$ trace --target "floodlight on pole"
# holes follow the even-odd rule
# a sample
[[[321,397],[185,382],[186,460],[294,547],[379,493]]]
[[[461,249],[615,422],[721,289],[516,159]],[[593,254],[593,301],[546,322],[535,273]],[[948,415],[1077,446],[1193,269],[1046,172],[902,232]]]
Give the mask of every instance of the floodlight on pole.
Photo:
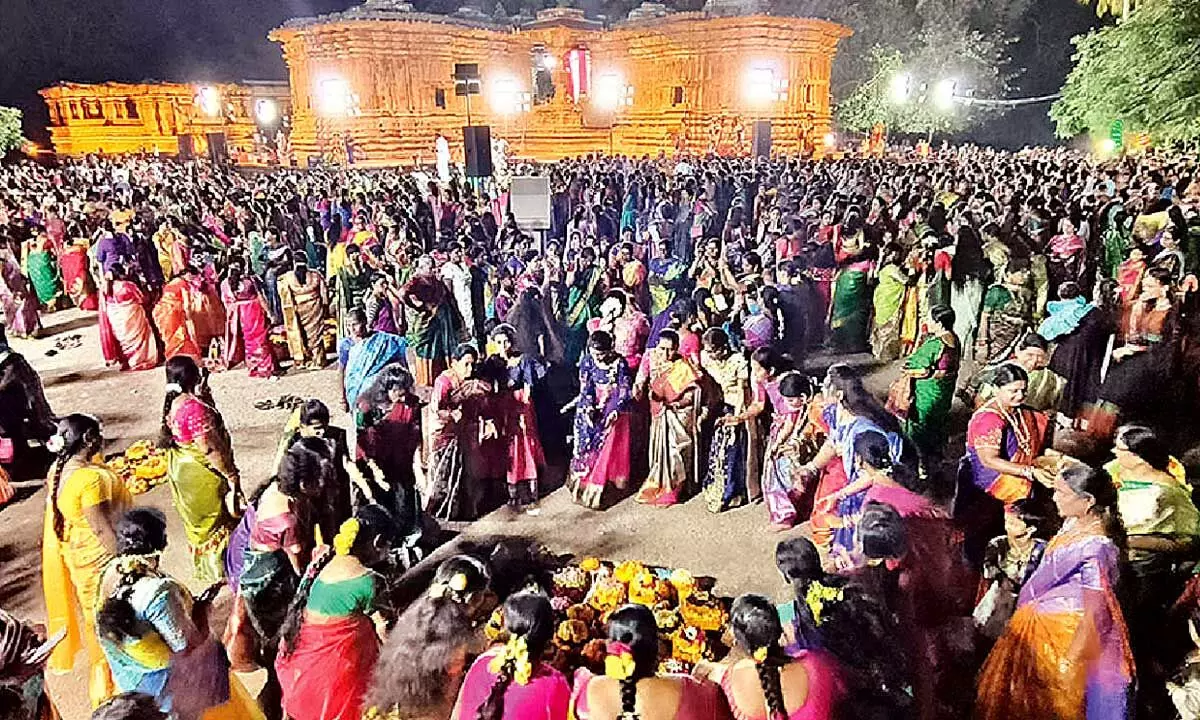
[[[952,109],[955,101],[955,96],[957,85],[957,81],[952,78],[947,78],[938,82],[934,89],[933,100],[935,107],[942,111],[948,111]]]
[[[199,88],[195,97],[195,103],[206,116],[215,117],[220,114],[221,106],[221,97],[219,92],[215,87],[209,86],[203,86]]]
[[[500,114],[508,115],[528,110],[527,101],[528,93],[524,93],[515,79],[510,77],[497,78],[493,83],[490,102],[494,111]]]
[[[626,85],[622,77],[615,72],[606,72],[597,76],[593,92],[593,101],[598,108],[608,111],[616,111],[619,107],[632,104],[633,87]]]
[[[902,104],[908,101],[911,89],[912,81],[912,77],[907,73],[900,73],[892,79],[890,87],[890,97],[893,102],[897,104]]]
[[[328,117],[341,117],[352,113],[354,102],[353,95],[348,81],[340,77],[327,77],[319,81],[317,92],[317,107],[319,114]]]
[[[273,99],[263,98],[256,101],[255,106],[255,116],[259,124],[265,126],[269,126],[275,123],[279,116],[278,105]]]

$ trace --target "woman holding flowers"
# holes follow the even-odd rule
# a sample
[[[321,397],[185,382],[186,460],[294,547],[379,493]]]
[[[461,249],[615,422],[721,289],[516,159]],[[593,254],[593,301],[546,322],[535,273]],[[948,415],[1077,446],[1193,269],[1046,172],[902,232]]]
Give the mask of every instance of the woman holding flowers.
[[[724,720],[730,718],[729,710],[715,685],[686,675],[656,674],[658,663],[658,633],[653,611],[641,605],[628,605],[613,613],[608,622],[608,642],[604,676],[595,675],[585,668],[577,670],[570,710],[576,720],[617,720],[629,718],[688,720]]]
[[[503,607],[504,625],[509,637],[505,644],[493,648],[476,659],[468,670],[451,720],[567,720],[571,688],[562,673],[542,660],[556,628],[549,600],[543,595],[523,591],[510,597]]]

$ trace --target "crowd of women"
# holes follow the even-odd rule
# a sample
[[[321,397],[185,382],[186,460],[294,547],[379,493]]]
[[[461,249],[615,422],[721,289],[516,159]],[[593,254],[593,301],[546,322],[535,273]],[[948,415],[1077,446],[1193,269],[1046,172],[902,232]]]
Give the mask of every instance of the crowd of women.
[[[94,704],[117,693],[146,692],[159,710],[190,718],[191,706],[304,720],[336,718],[713,717],[1169,717],[1192,614],[1199,612],[1200,523],[1185,463],[1191,407],[1200,396],[1195,269],[1200,266],[1200,189],[1194,160],[1162,155],[1097,164],[1067,151],[1002,152],[955,147],[929,157],[839,160],[586,158],[526,168],[552,177],[552,230],[537,243],[504,214],[504,191],[387,170],[243,175],[209,166],[134,159],[4,168],[5,320],[11,334],[36,333],[38,314],[65,301],[99,309],[106,360],[135,371],[167,360],[162,445],[197,579],[235,597],[221,649],[203,629],[208,596],[195,599],[159,569],[162,519],[137,509],[96,455],[101,426],[89,416],[67,416],[45,442],[58,459],[51,473],[43,563],[51,630],[69,628],[49,663],[60,670],[86,645]],[[779,607],[750,595],[732,605],[733,659],[688,678],[658,675],[654,615],[631,606],[609,617],[609,673],[565,678],[542,661],[552,629],[544,588],[469,556],[445,562],[428,592],[397,617],[385,570],[420,531],[423,518],[471,519],[502,502],[534,513],[557,466],[574,501],[601,510],[629,497],[654,507],[696,501],[715,513],[762,502],[763,524],[783,533],[806,522],[812,539],[781,542],[779,563],[797,598]],[[245,363],[253,376],[322,366],[335,355],[354,432],[339,434],[321,402],[299,406],[281,444],[274,477],[247,500],[222,418],[207,390],[207,373]],[[863,369],[820,359],[872,358],[899,371],[884,398],[866,390]],[[501,600],[512,642],[488,650],[471,629]],[[268,668],[259,710],[228,669]],[[170,681],[193,661],[205,669],[203,689]],[[956,400],[966,405],[965,442],[956,431]]]

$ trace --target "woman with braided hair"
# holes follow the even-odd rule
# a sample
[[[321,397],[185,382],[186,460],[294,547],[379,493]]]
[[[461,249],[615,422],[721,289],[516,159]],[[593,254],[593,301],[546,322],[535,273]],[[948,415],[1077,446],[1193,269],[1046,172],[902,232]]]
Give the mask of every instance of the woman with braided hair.
[[[203,717],[227,720],[261,720],[264,714],[236,677],[231,674],[224,648],[211,636],[207,623],[207,610],[218,583],[197,601],[185,586],[161,570],[160,561],[167,544],[166,521],[161,511],[145,508],[128,511],[117,525],[117,557],[110,562],[101,577],[97,627],[100,642],[119,691],[144,693],[153,697],[158,707],[179,720],[199,720]]]
[[[550,601],[543,595],[530,592],[521,592],[509,597],[503,608],[504,626],[510,637],[504,645],[493,648],[476,659],[466,674],[451,720],[567,720],[571,687],[562,673],[542,660],[554,633],[555,625]]]
[[[480,628],[494,607],[494,597],[489,588],[492,576],[490,568],[483,561],[468,555],[456,555],[442,562],[435,573],[429,589],[414,601],[399,618],[385,641],[367,697],[365,718],[376,720],[444,720],[451,715],[461,682],[471,658],[485,650],[487,645]]]
[[[117,551],[115,522],[132,502],[132,498],[118,476],[103,463],[99,456],[104,443],[100,422],[92,416],[72,414],[60,421],[56,433],[47,443],[47,448],[58,455],[46,485],[48,496],[42,548],[42,577],[47,609],[47,633],[52,636],[65,629],[66,636],[51,655],[48,668],[56,672],[71,672],[79,649],[86,647],[90,666],[89,695],[93,709],[114,693],[113,678],[97,639],[95,621],[101,572]]]
[[[783,636],[783,628],[775,607],[767,597],[749,594],[738,597],[731,609],[731,625],[738,649],[749,656],[726,665],[701,666],[701,670],[709,669],[713,678],[718,680],[736,720],[825,720],[834,717],[844,691],[839,665],[832,656],[820,649],[802,650],[790,658],[780,643]]]
[[[576,672],[571,704],[572,716],[577,720],[729,720],[729,710],[716,686],[688,675],[656,674],[658,663],[658,631],[652,610],[640,605],[627,605],[611,614],[608,624],[608,644],[604,675],[598,676],[583,668]]]
[[[385,559],[390,546],[391,517],[378,506],[365,506],[343,524],[333,542],[333,548],[313,560],[306,570],[281,628],[279,652],[275,665],[281,688],[283,713],[293,720],[357,720],[361,714],[364,695],[379,654],[380,643],[373,620],[381,593],[381,578],[370,567]]]

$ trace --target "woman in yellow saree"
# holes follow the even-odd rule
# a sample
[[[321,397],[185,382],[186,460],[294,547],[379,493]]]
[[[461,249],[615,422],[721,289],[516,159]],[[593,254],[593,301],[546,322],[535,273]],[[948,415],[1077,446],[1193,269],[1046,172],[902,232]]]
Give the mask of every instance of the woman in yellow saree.
[[[48,667],[53,672],[65,673],[73,670],[79,649],[86,648],[89,666],[89,696],[92,707],[97,707],[115,692],[112,676],[98,641],[95,624],[97,600],[101,573],[116,551],[115,521],[132,503],[132,498],[118,477],[98,459],[103,442],[99,420],[89,416],[73,414],[60,421],[56,433],[48,442],[48,448],[58,456],[49,480],[42,549],[43,587],[47,610],[47,632],[51,636],[63,631],[66,635],[50,656]]]
[[[212,401],[206,380],[193,358],[177,355],[166,362],[166,396],[164,404],[161,446],[167,450],[168,474],[174,505],[181,516],[192,555],[196,579],[205,584],[214,583],[224,578],[224,556],[232,530],[237,525],[236,508],[241,498],[239,476],[234,461],[231,442],[220,415]]]

